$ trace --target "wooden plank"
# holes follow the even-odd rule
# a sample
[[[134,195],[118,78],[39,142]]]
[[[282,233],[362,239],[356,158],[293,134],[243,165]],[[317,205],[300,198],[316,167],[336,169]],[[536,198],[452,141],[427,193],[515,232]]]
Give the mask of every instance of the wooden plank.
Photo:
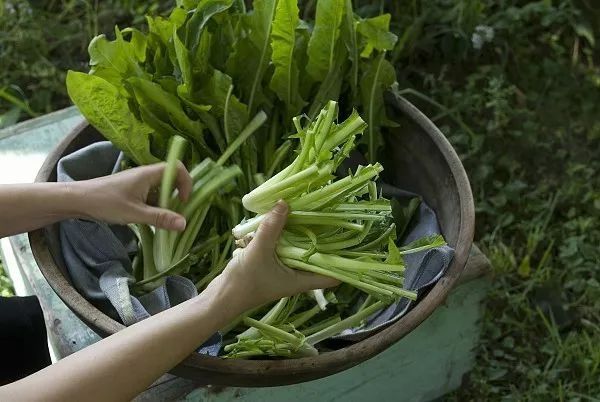
[[[37,173],[50,150],[79,123],[84,120],[75,108],[69,108],[54,113],[26,121],[22,123],[0,130],[0,183],[14,183],[33,182]]]
[[[0,140],[10,137],[46,129],[53,123],[66,124],[68,127],[70,119],[81,119],[81,115],[76,107],[74,106],[46,114],[42,116],[24,121],[0,130]]]
[[[372,400],[390,401],[395,400],[421,402],[434,400],[459,387],[463,376],[472,368],[475,358],[474,347],[477,343],[480,335],[479,321],[482,313],[482,301],[490,281],[484,277],[464,283],[453,292],[444,306],[440,307],[422,325],[383,353],[346,371],[322,379],[294,385],[270,388],[212,387],[199,387],[183,395],[173,391],[173,387],[185,390],[195,385],[189,380],[175,380],[139,397],[136,401],[167,400],[208,401],[239,401],[250,402],[302,400],[360,402]]]
[[[20,235],[9,238],[16,262],[33,292],[37,295],[44,314],[50,344],[57,359],[63,358],[101,339],[97,334],[96,334],[72,313],[70,309],[65,305],[51,288],[37,267],[32,255],[26,235]]]

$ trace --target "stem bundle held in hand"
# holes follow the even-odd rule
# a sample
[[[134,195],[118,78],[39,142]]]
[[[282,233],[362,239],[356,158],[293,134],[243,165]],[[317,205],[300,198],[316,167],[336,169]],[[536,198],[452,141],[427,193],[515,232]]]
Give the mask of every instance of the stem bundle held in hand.
[[[383,169],[379,163],[361,166],[343,178],[335,179],[335,172],[354,147],[357,135],[362,133],[367,125],[355,111],[342,123],[336,123],[338,113],[336,102],[330,101],[313,122],[305,127],[300,126],[300,119],[294,119],[300,144],[295,160],[286,168],[242,198],[244,207],[254,212],[262,213],[271,209],[280,198],[287,201],[291,210],[286,228],[276,251],[282,262],[290,267],[329,276],[349,284],[379,299],[389,301],[401,296],[416,299],[416,293],[402,289],[402,273],[405,268],[400,252],[393,241],[396,235],[389,201],[378,196],[375,181],[378,175]],[[261,214],[236,226],[233,230],[234,237],[243,240],[237,244],[244,244],[244,237],[252,235],[265,215]]]
[[[258,321],[247,316],[242,322],[253,328],[238,335],[237,342],[226,346],[227,356],[236,358],[262,355],[296,357],[316,354],[315,345],[347,329],[360,325],[365,319],[385,306],[402,297],[415,300],[417,293],[403,288],[403,274],[405,267],[402,255],[412,252],[411,248],[400,251],[394,242],[396,235],[390,202],[378,195],[375,179],[383,169],[378,163],[361,166],[343,178],[336,177],[335,173],[354,147],[357,138],[367,126],[355,111],[344,122],[336,123],[338,115],[336,102],[330,101],[314,120],[305,126],[301,126],[299,117],[294,119],[300,144],[295,160],[280,172],[242,198],[244,207],[259,214],[237,225],[232,231],[239,246],[245,246],[265,216],[264,212],[269,211],[280,198],[287,201],[291,209],[285,229],[275,252],[283,263],[292,268],[332,277],[366,294],[366,298],[355,312],[342,320],[337,311],[327,315],[320,312],[331,302],[337,302],[335,295],[325,298],[321,290],[313,293],[318,308],[313,307],[294,319],[289,317],[299,306],[298,299],[284,298]],[[443,241],[436,237],[419,243],[420,250],[441,245]],[[323,317],[315,323],[313,317],[318,314]],[[307,322],[312,323],[307,327],[301,328]]]

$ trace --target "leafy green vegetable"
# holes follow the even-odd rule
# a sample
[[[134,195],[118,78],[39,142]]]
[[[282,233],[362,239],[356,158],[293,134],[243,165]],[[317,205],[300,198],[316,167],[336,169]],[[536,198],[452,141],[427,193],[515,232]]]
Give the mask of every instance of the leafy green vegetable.
[[[340,33],[340,29],[345,9],[344,0],[322,0],[317,3],[317,9],[314,29],[308,44],[308,60],[307,71],[314,81],[319,82],[332,71],[332,69],[335,64],[336,48],[343,45],[339,41]]]
[[[370,161],[376,160],[377,151],[380,144],[380,140],[379,129],[381,122],[385,120],[385,115],[383,93],[385,89],[390,87],[394,83],[395,77],[395,72],[393,67],[385,58],[385,52],[381,52],[377,58],[368,62],[363,71],[361,91],[361,98],[365,113],[368,126],[367,141],[368,147],[367,156]]]
[[[357,31],[363,39],[364,43],[362,47],[361,57],[370,57],[373,51],[373,50],[386,51],[393,50],[398,38],[395,34],[389,31],[391,15],[389,14],[384,14],[375,17],[362,20],[358,22]]]
[[[299,12],[296,0],[279,0],[273,25],[272,42],[274,71],[270,84],[270,88],[276,93],[280,100],[286,104],[288,115],[285,117],[289,119],[298,114],[304,105],[303,101],[298,90],[299,80],[299,70],[294,52],[296,41],[296,29],[300,22],[298,14]]]
[[[135,292],[149,292],[169,275],[186,275],[201,290],[223,270],[235,246],[245,246],[267,212],[279,198],[287,199],[292,211],[277,251],[282,261],[293,268],[329,275],[345,283],[333,292],[319,290],[288,298],[245,314],[224,330],[238,336],[223,349],[228,357],[278,356],[293,357],[318,354],[315,345],[349,327],[360,325],[367,316],[400,297],[415,299],[417,294],[403,288],[404,254],[444,244],[442,239],[426,239],[400,250],[395,244],[396,230],[390,202],[380,196],[374,183],[383,167],[376,162],[381,127],[392,125],[385,115],[383,95],[395,82],[395,72],[385,57],[397,40],[389,31],[389,15],[364,19],[354,12],[351,0],[322,0],[317,3],[315,21],[303,20],[296,0],[256,0],[249,11],[237,0],[180,0],[167,17],[147,16],[148,31],[115,28],[114,41],[101,34],[90,42],[90,74],[69,72],[67,82],[70,97],[90,122],[137,165],[167,160],[158,205],[180,212],[188,221],[182,234],[142,226],[135,227],[141,250],[134,262]],[[372,163],[338,178],[336,173],[366,128],[367,156]],[[184,161],[195,183],[188,203],[180,202],[173,186],[177,161]],[[292,149],[293,139],[300,143],[296,150]]]
[[[86,116],[87,120],[97,128],[104,136],[139,164],[151,164],[159,160],[150,153],[150,136],[153,130],[149,126],[135,118],[128,109],[127,99],[122,95],[116,87],[101,77],[70,71],[67,76],[67,88],[69,95],[77,105],[80,111]]]

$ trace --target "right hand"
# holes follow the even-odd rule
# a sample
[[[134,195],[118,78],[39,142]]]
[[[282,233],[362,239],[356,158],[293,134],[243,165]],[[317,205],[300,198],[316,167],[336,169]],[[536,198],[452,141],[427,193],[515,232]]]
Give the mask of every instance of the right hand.
[[[276,256],[276,245],[286,223],[288,212],[288,206],[283,201],[279,201],[262,222],[254,237],[245,248],[235,250],[232,258],[220,276],[214,282],[221,280],[227,283],[227,289],[231,294],[229,299],[235,302],[244,311],[271,301],[297,294],[314,289],[322,289],[338,285],[340,281],[324,276],[292,269],[283,265]]]

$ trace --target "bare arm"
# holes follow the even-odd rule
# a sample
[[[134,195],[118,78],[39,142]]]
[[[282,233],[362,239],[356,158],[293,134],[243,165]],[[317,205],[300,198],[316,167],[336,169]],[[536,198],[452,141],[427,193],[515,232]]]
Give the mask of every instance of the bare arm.
[[[266,302],[312,289],[329,287],[338,283],[332,279],[293,270],[281,265],[275,255],[275,246],[287,218],[287,206],[281,202],[262,223],[255,237],[246,248],[236,253],[223,272],[197,297],[136,324],[24,379],[0,388],[0,400],[47,401],[79,400],[94,401],[130,400],[191,353],[213,334],[243,312]],[[119,220],[129,212],[121,210]],[[122,194],[122,189],[110,196]]]
[[[113,175],[90,180],[66,183],[47,183],[0,185],[0,238],[32,230],[69,218],[84,218],[113,223],[144,223],[172,230],[183,230],[185,226],[185,219],[176,213],[147,205],[152,191],[160,182],[165,164],[157,164],[133,169]],[[193,182],[184,167],[180,165],[178,170],[177,184],[182,201],[188,198]]]
[[[226,282],[222,279],[214,282],[199,296],[127,328],[120,332],[61,360],[55,364],[12,384],[0,388],[0,400],[11,401],[123,401],[130,400],[149,386],[154,381],[191,353],[196,348],[238,314],[242,312],[242,304],[234,305],[229,297]]]

